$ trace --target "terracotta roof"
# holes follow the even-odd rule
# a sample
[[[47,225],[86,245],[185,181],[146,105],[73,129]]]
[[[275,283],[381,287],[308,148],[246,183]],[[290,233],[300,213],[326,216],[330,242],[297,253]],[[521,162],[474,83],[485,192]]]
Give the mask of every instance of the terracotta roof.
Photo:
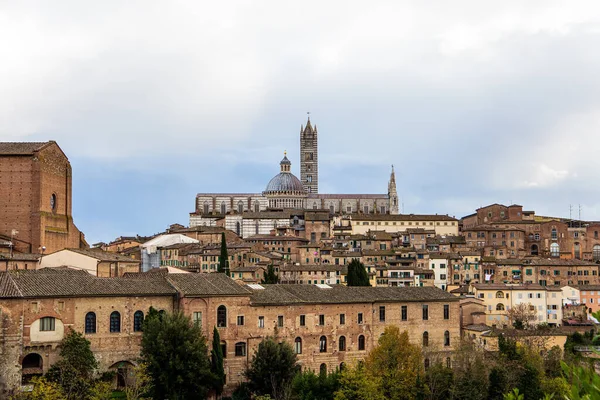
[[[47,142],[0,142],[0,155],[31,155],[54,141],[49,141]]]
[[[103,251],[99,249],[87,249],[71,248],[66,249],[58,251],[71,251],[77,253],[103,261],[112,261],[131,262],[140,263],[140,261],[117,253]],[[52,254],[58,253],[58,252],[50,253]]]
[[[459,221],[455,218],[451,217],[447,215],[429,215],[425,214],[421,215],[415,214],[402,214],[398,215],[388,214],[352,214],[352,220],[362,221],[365,220],[367,221],[371,220],[388,221]]]
[[[78,297],[148,295],[174,295],[177,291],[161,277],[145,280],[121,278],[101,278],[93,276],[83,270],[61,269],[49,269],[38,270],[21,270],[6,272],[0,272],[0,298],[20,297],[31,298],[56,297]]]
[[[171,284],[186,296],[246,296],[251,292],[247,289],[239,285],[232,279],[222,273],[195,273],[193,274],[171,274],[166,278]]]
[[[40,254],[30,253],[13,253],[13,255],[11,259],[10,255],[4,254],[0,254],[0,260],[26,261],[38,261],[41,256]]]
[[[251,304],[255,305],[318,304],[345,304],[371,302],[409,302],[442,301],[450,302],[459,300],[458,298],[435,287],[350,287],[339,285],[331,285],[327,290],[314,285],[293,284],[289,285],[262,285],[264,289],[252,289]]]

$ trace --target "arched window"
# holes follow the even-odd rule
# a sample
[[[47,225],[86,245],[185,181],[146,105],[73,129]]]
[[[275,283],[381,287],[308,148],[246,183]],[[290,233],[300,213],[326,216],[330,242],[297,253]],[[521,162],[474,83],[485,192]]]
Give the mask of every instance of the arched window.
[[[243,202],[240,200],[238,203],[238,213],[241,213],[239,214],[243,213]]]
[[[444,334],[444,346],[450,346],[450,335],[449,331],[445,331]]]
[[[225,341],[221,341],[220,345],[223,356],[223,358],[227,358],[227,343]]]
[[[208,214],[209,212],[209,205],[208,201],[205,201],[203,205],[203,212],[204,214]]]
[[[235,346],[235,356],[241,357],[242,356],[246,356],[246,343],[244,342],[237,342]]]
[[[92,334],[96,333],[96,314],[93,312],[88,312],[85,317],[85,333],[88,334]]]
[[[330,203],[329,208],[331,214],[334,214],[335,213],[335,209],[334,205]]]
[[[217,309],[217,327],[226,327],[227,325],[227,311],[225,306],[224,305],[220,305]]]
[[[500,303],[499,302],[496,306],[496,311],[504,311],[505,309],[505,308],[504,304]]]
[[[317,202],[314,202],[313,205],[313,209],[317,209],[318,207]]]
[[[259,223],[257,220],[255,223],[255,234],[257,234],[258,236],[259,232]]]
[[[239,236],[241,236],[241,225],[239,221],[237,222],[236,223],[236,234]]]
[[[320,373],[321,375],[325,375],[327,372],[327,365],[324,363],[323,362],[320,366]]]
[[[341,362],[339,366],[339,370],[340,372],[344,371],[346,366],[344,362]]]
[[[115,311],[110,314],[110,332],[112,333],[116,333],[120,332],[120,326],[121,322],[120,313],[116,311]]]
[[[260,210],[260,205],[258,201],[255,201],[254,204],[254,210],[255,212],[259,212]]]
[[[319,348],[320,352],[326,352],[327,350],[327,339],[325,336],[321,336],[319,342]]]
[[[558,243],[552,243],[550,247],[550,255],[554,257],[558,257],[560,253],[560,248]]]
[[[220,205],[221,210],[221,214],[226,214],[226,204],[223,200],[223,202],[221,202],[221,207]]]
[[[141,332],[142,330],[142,324],[144,319],[144,315],[142,311],[139,310],[134,313],[134,323],[133,328],[134,332]]]
[[[341,336],[339,339],[339,351],[345,351],[346,349],[346,340],[345,336]]]
[[[600,260],[600,245],[597,244],[593,246],[592,251],[593,260],[596,261]]]
[[[497,291],[496,294],[496,298],[504,298],[504,293],[501,291]]]
[[[296,355],[297,354],[302,354],[302,339],[299,337],[298,336],[295,340],[294,347]]]
[[[368,205],[364,205],[363,210],[364,214],[368,214],[369,212],[369,207]]]
[[[557,233],[557,229],[556,228],[552,228],[551,233],[551,238],[552,240],[556,240],[558,237]]]
[[[41,376],[43,372],[43,359],[39,354],[35,353],[30,353],[23,358],[22,363],[22,384],[28,384],[32,379],[32,378]]]
[[[358,338],[358,350],[365,350],[365,339],[364,335],[360,335]]]
[[[347,213],[351,213],[352,212],[352,208],[351,203],[347,203],[346,207],[346,211]]]
[[[429,343],[429,336],[427,331],[426,330],[423,334],[423,347],[428,347]]]
[[[539,251],[538,246],[537,244],[533,244],[531,247],[531,255],[535,255],[534,256],[538,255]]]

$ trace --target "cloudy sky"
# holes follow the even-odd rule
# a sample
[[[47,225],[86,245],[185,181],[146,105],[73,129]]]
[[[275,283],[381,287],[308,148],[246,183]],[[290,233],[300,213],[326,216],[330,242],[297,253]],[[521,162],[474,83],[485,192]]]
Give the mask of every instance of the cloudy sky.
[[[395,164],[399,191],[406,213],[443,213],[460,217],[489,202],[518,203],[543,215],[569,216],[569,204],[581,205],[583,219],[600,219],[600,31],[600,3],[596,1],[397,1],[381,2],[349,1],[186,1],[63,1],[17,2],[0,1],[0,141],[56,140],[71,160],[74,172],[74,218],[90,242],[111,240],[120,235],[149,234],[164,230],[172,222],[187,224],[196,192],[262,191],[277,169],[285,149],[298,174],[299,130],[308,110],[319,131],[321,193],[385,193],[391,164]]]

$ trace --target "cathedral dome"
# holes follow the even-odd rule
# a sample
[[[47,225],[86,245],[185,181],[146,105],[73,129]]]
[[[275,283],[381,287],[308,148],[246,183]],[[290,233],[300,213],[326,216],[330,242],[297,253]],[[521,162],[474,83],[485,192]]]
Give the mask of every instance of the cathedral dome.
[[[265,191],[266,193],[287,192],[296,192],[305,193],[304,188],[300,180],[290,172],[281,172],[271,179],[268,184]]]

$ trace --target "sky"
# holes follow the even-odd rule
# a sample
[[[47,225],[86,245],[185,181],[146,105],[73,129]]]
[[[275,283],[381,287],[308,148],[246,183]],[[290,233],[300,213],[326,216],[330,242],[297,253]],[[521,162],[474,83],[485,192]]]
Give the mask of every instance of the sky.
[[[386,193],[392,163],[395,167],[398,191],[405,213],[447,214],[458,218],[490,203],[520,204],[538,214],[569,217],[569,205],[574,206],[572,216],[590,220],[600,220],[600,53],[600,2],[596,1],[347,1],[80,1],[0,1],[0,141],[57,141],[73,167],[73,218],[90,243],[112,240],[121,235],[147,235],[163,231],[172,223],[188,224],[197,192],[261,192],[276,173],[285,149],[298,176],[299,130],[309,114],[319,133],[320,193]]]

